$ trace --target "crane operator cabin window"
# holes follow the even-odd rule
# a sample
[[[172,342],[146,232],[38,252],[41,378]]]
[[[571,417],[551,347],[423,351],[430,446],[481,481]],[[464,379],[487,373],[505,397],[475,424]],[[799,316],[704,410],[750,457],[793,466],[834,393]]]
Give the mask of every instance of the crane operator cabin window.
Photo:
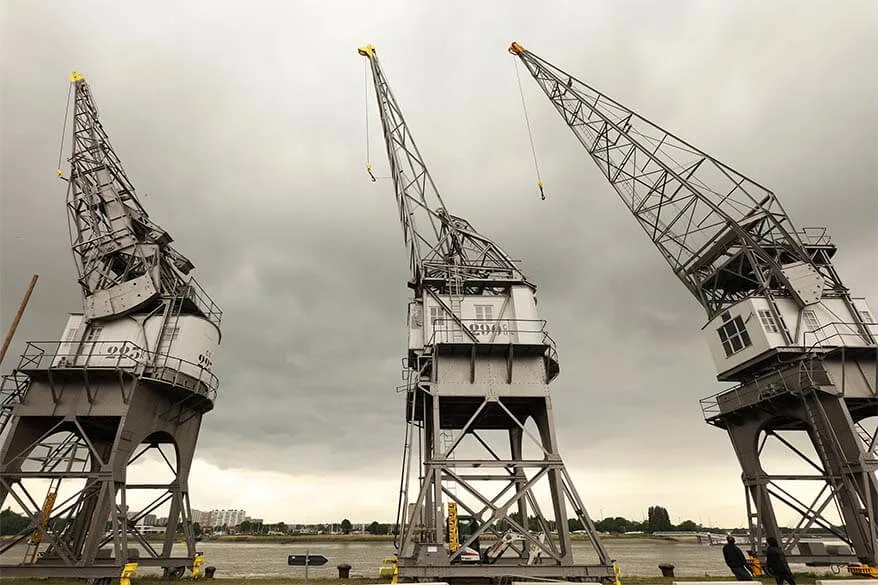
[[[726,312],[723,316],[724,323],[717,331],[727,357],[732,355],[742,350],[751,345],[751,340],[744,323],[743,319],[739,316],[733,318]]]

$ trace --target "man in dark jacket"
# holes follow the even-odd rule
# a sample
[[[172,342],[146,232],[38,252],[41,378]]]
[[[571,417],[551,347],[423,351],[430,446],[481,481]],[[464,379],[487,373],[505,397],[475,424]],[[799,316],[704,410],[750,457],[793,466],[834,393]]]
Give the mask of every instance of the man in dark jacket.
[[[746,561],[744,554],[735,544],[735,540],[733,536],[727,535],[727,544],[723,546],[723,554],[725,562],[732,572],[738,581],[751,581],[753,580]]]
[[[775,537],[767,537],[768,548],[766,550],[766,567],[769,573],[775,577],[777,585],[781,585],[785,581],[792,585],[796,585],[784,553]]]

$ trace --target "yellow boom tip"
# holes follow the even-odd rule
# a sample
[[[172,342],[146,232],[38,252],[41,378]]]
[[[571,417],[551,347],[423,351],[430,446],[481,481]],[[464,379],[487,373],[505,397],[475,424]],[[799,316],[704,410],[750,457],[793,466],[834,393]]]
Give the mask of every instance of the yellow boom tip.
[[[516,42],[512,42],[508,50],[511,54],[516,55],[517,55],[525,51],[525,50],[521,45]]]
[[[370,44],[363,47],[358,48],[358,53],[363,56],[372,59],[375,55],[375,47]]]
[[[80,73],[76,71],[74,71],[70,74],[69,79],[70,82],[75,82],[79,81],[84,80],[84,76]]]

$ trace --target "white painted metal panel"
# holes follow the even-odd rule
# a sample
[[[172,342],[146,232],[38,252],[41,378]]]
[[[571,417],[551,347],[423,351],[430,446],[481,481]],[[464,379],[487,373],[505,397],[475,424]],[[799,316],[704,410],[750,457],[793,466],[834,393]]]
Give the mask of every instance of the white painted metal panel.
[[[534,292],[528,286],[512,287],[511,296],[514,308],[517,343],[538,345],[544,342],[543,324],[538,317]]]
[[[205,318],[191,315],[183,315],[169,321],[158,344],[154,364],[158,367],[167,367],[198,379],[206,380],[212,368],[214,356],[219,345],[219,330]],[[145,326],[148,336],[154,338],[162,323],[162,316],[155,316],[147,319]]]
[[[85,327],[82,342],[79,346],[75,362],[75,366],[84,366],[96,368],[134,368],[146,358],[144,332],[140,321],[130,317],[125,317],[109,321],[92,322]]]
[[[63,367],[68,366],[74,363],[79,342],[84,332],[83,323],[85,317],[81,314],[70,314],[66,325],[60,339],[61,341],[52,362],[51,367]]]
[[[856,318],[842,299],[834,298],[832,299],[823,299],[818,303],[810,305],[800,310],[792,299],[779,299],[778,306],[784,320],[791,331],[796,334],[797,345],[807,347],[860,347],[866,344],[856,325]]]
[[[544,325],[537,317],[536,306],[533,293],[528,287],[514,287],[511,296],[486,296],[440,297],[441,303],[431,297],[425,297],[423,304],[423,343],[427,345],[437,343],[468,343],[472,339],[464,332],[463,328],[478,339],[478,343],[496,343],[501,344],[518,343],[539,345],[545,342]],[[412,327],[413,319],[410,312],[410,348],[415,346],[416,329]]]

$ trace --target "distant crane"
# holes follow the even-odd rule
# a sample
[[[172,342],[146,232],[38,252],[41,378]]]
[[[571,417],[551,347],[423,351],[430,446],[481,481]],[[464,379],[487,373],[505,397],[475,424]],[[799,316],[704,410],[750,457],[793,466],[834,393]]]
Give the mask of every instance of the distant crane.
[[[614,567],[561,460],[555,434],[548,385],[559,372],[556,348],[536,310],[535,288],[506,253],[464,219],[449,214],[417,148],[372,46],[358,49],[371,68],[398,210],[410,264],[409,286],[414,293],[408,308],[409,348],[404,362],[406,430],[397,521],[399,578],[428,579],[499,577],[512,574],[551,578],[613,579]],[[574,564],[566,510],[569,504],[589,538],[594,552],[591,564]],[[548,494],[554,518],[543,513],[537,493]],[[499,545],[480,550],[480,537],[494,534]],[[418,453],[417,468],[413,462],[414,450]],[[527,459],[527,449],[538,454]]]
[[[70,78],[73,99],[70,167],[66,180],[71,244],[83,298],[83,312],[70,315],[59,341],[29,342],[14,372],[4,377],[0,392],[0,508],[9,497],[31,520],[22,532],[0,545],[2,576],[117,578],[128,561],[164,569],[166,577],[181,576],[196,560],[188,488],[188,476],[203,415],[213,408],[219,381],[211,370],[220,338],[221,311],[190,275],[194,265],[171,246],[172,237],[149,218],[103,128],[90,87],[83,76],[75,71]],[[162,507],[169,518],[161,547],[148,542],[136,526],[140,520]],[[168,466],[152,483],[129,482],[128,467],[149,454]],[[16,565],[8,562],[11,548],[27,540],[25,559]],[[183,556],[173,554],[178,528],[182,528],[186,550]],[[35,493],[41,484],[49,488],[44,499]]]
[[[752,549],[761,555],[766,537],[782,538],[773,507],[778,503],[788,506],[800,520],[782,542],[792,560],[813,564],[860,563],[878,567],[878,430],[868,428],[867,418],[878,416],[878,328],[865,300],[852,297],[830,262],[836,250],[823,229],[797,231],[774,193],[513,42],[508,51],[519,58],[687,289],[705,309],[709,321],[703,329],[721,381],[735,381],[737,386],[701,401],[707,422],[727,430],[743,471]],[[759,460],[767,437],[773,437],[808,464],[815,474],[773,475],[764,470]],[[803,542],[810,528],[826,529],[848,545],[829,549],[821,543]],[[801,431],[808,436],[818,457],[809,457],[785,437],[783,431]],[[804,482],[823,484],[816,498],[807,502],[795,493]],[[826,514],[834,507],[844,526],[838,527]],[[873,571],[867,567],[851,570],[863,574]]]

